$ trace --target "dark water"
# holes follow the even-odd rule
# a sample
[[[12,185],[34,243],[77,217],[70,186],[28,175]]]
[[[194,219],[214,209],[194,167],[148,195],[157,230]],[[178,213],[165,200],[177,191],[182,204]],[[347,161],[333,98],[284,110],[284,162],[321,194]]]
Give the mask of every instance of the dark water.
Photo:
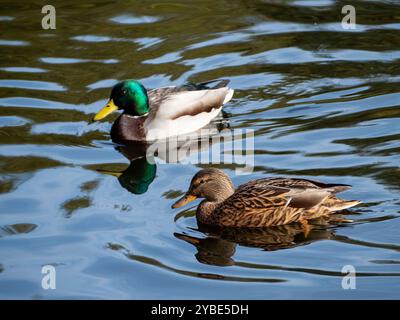
[[[59,298],[246,298],[269,299],[294,298],[399,298],[400,280],[400,173],[399,169],[400,151],[400,1],[353,1],[357,11],[357,29],[350,32],[340,28],[342,1],[269,1],[82,1],[52,2],[57,11],[57,30],[41,29],[41,1],[1,1],[0,22],[0,297],[36,299]],[[353,189],[342,194],[345,199],[360,199],[365,203],[353,210],[351,223],[316,222],[307,238],[297,225],[250,232],[217,231],[198,228],[194,215],[195,205],[172,211],[171,204],[184,191],[199,164],[159,164],[150,167],[139,154],[115,147],[108,137],[111,122],[89,123],[90,118],[105,103],[112,85],[119,79],[138,78],[149,88],[228,76],[237,93],[226,107],[226,119],[232,129],[247,128],[255,130],[255,169],[251,175],[235,175],[236,165],[222,165],[236,184],[264,176],[287,175],[351,184]],[[41,267],[48,264],[56,266],[57,290],[42,290]],[[354,265],[358,276],[355,290],[342,290],[343,265]]]

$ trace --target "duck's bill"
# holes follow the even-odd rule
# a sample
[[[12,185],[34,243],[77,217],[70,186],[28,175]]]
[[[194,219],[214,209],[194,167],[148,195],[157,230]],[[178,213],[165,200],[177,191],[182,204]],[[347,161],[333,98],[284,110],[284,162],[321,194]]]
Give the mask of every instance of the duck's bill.
[[[180,199],[172,205],[172,208],[178,208],[183,206],[196,199],[197,197],[193,195],[187,194]]]
[[[110,99],[106,105],[94,116],[93,120],[96,121],[103,119],[109,115],[110,114],[118,110],[118,108],[114,103],[112,99]]]

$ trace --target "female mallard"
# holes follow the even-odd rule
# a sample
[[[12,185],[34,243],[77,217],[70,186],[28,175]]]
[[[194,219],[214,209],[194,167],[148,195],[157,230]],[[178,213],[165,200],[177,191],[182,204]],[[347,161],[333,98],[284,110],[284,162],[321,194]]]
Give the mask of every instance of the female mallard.
[[[227,227],[265,227],[282,225],[294,222],[306,223],[308,220],[329,215],[336,211],[347,209],[361,203],[355,200],[347,201],[338,198],[334,195],[352,187],[348,185],[338,184],[326,184],[311,180],[292,178],[266,178],[251,181],[240,186],[235,190],[230,178],[222,171],[217,169],[206,169],[198,172],[193,178],[186,194],[171,207],[175,208],[180,207],[199,197],[206,198],[198,206],[196,214],[197,219],[202,223]]]
[[[229,80],[214,80],[198,84],[191,83],[178,87],[166,87],[147,91],[142,84],[134,80],[125,80],[115,85],[112,90],[110,99],[105,107],[95,115],[94,120],[100,120],[118,109],[123,109],[123,113],[114,123],[111,130],[112,141],[150,141],[193,132],[207,125],[221,110],[223,105],[232,99],[234,90],[227,87]],[[207,85],[218,81],[217,85],[211,88]]]

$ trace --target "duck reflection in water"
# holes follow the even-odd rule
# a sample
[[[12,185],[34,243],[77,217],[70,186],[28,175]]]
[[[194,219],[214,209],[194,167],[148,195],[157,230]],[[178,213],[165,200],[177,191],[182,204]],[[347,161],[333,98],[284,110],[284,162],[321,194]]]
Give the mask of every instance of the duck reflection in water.
[[[123,171],[110,171],[98,169],[98,173],[99,172],[117,177],[120,185],[128,191],[134,194],[144,194],[148,189],[150,184],[152,183],[156,176],[156,164],[152,164],[147,161],[145,157],[132,160],[127,168]]]
[[[196,248],[195,258],[201,263],[218,266],[231,266],[236,264],[233,258],[236,250],[237,245],[258,248],[268,251],[293,248],[299,246],[309,244],[321,240],[335,239],[335,232],[329,227],[332,227],[331,221],[335,221],[335,216],[330,216],[332,217],[315,219],[312,225],[310,225],[311,229],[306,235],[301,224],[295,223],[284,225],[265,228],[224,228],[202,224],[198,221],[198,229],[188,231],[193,234],[193,231],[201,232],[207,237],[203,238],[190,235],[186,232],[174,233],[175,237],[192,245]]]
[[[178,152],[182,146],[191,153],[190,155],[206,151],[210,148],[212,144],[218,140],[212,138],[223,130],[229,127],[229,123],[224,119],[228,116],[225,112],[221,112],[216,121],[212,122],[201,131],[211,133],[213,135],[205,136],[199,136],[198,132],[192,135],[188,135],[178,141],[178,144],[172,146],[164,140],[157,141],[151,144],[144,142],[130,142],[125,145],[116,146],[117,151],[131,162],[125,170],[117,170],[97,169],[98,172],[116,177],[122,187],[131,193],[136,194],[143,194],[147,192],[150,185],[154,180],[156,176],[157,167],[155,157],[159,157],[160,160],[166,163],[177,163],[182,161],[188,154],[184,152]],[[204,143],[207,139],[209,143]],[[156,151],[154,154],[152,150]]]

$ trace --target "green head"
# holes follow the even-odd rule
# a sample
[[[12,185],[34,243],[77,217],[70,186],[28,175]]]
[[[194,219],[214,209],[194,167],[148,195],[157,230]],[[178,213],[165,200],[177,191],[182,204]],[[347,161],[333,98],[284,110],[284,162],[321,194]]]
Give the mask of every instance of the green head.
[[[116,84],[113,88],[111,92],[110,99],[106,106],[95,115],[94,120],[100,120],[104,118],[113,112],[119,109],[124,110],[124,113],[134,116],[141,116],[147,114],[149,110],[147,92],[143,85],[139,82],[135,80],[126,80]]]

